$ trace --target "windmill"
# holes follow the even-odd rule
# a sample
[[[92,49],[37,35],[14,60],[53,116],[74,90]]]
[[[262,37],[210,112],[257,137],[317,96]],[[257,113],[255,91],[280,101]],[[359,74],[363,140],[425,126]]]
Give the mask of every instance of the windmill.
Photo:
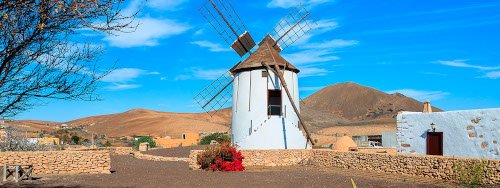
[[[234,51],[241,57],[248,57],[237,63],[224,74],[202,90],[194,98],[201,107],[211,116],[218,112],[232,99],[232,142],[242,149],[300,149],[309,148],[315,144],[300,114],[299,103],[298,79],[297,75],[300,71],[281,56],[280,52],[289,47],[315,27],[316,23],[310,18],[310,14],[303,5],[299,5],[292,9],[258,45],[257,50],[251,51],[257,45],[234,9],[229,0],[208,0],[199,10],[205,19]]]

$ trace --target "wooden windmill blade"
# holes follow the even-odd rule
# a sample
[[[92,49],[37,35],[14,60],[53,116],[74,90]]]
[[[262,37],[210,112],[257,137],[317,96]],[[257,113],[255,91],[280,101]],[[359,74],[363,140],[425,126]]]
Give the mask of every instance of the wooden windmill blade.
[[[230,0],[208,0],[199,10],[199,11],[205,19],[216,31],[230,47],[234,50],[242,57],[251,51],[251,50],[256,44],[250,34],[247,30],[244,24],[229,1]]]
[[[310,13],[301,3],[298,6],[289,11],[289,13],[283,18],[282,18],[274,28],[272,32],[272,36],[275,40],[272,47],[279,52],[284,50],[292,45],[299,40],[313,29],[317,27],[317,23],[311,18]]]
[[[196,95],[195,95],[194,99],[202,108],[206,112],[211,116],[212,116],[223,108],[228,101],[232,98],[232,89],[231,87],[234,80],[232,73],[228,71],[222,75],[206,87]]]

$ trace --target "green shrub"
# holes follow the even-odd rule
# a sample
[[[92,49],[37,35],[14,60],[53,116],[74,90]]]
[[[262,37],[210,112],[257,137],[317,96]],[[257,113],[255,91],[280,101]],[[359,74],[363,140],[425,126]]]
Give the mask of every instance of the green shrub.
[[[213,133],[204,137],[200,140],[199,145],[208,145],[210,144],[212,140],[214,140],[220,143],[230,143],[231,141],[231,137],[226,133]]]
[[[468,187],[474,187],[482,185],[484,184],[486,174],[484,170],[486,166],[486,162],[484,161],[479,161],[481,162],[474,163],[471,165],[467,165],[462,163],[458,163],[454,164],[454,170],[456,171],[457,175],[457,179],[459,183],[464,185]]]
[[[107,140],[104,145],[104,147],[111,147],[112,145],[110,141],[108,140]]]
[[[155,148],[156,146],[156,144],[153,138],[149,136],[144,136],[142,137],[137,140],[133,142],[133,147],[137,149],[139,148],[139,144],[142,143],[147,142],[149,143],[149,147],[151,148]]]
[[[72,143],[77,144],[77,145],[81,143],[80,142],[81,138],[75,134],[75,136],[74,134],[71,138]]]

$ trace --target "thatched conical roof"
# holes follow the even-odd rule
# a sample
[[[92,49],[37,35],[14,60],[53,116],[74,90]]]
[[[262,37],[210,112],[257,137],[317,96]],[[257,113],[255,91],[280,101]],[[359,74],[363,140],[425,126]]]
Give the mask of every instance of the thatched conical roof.
[[[286,68],[286,69],[297,73],[300,71],[296,67],[291,64],[280,55],[278,51],[277,51],[272,47],[274,39],[269,35],[264,38],[262,42],[260,42],[258,47],[256,51],[249,56],[248,58],[231,69],[231,72],[235,73],[242,72],[248,70],[261,69],[265,68],[261,63],[264,62],[271,66],[272,65],[278,65],[282,68]]]

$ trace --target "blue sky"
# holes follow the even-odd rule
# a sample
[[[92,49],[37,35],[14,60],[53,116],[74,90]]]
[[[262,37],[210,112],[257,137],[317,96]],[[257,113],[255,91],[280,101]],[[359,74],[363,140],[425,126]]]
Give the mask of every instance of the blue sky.
[[[318,29],[281,54],[301,70],[299,84],[302,99],[322,88],[332,84],[351,81],[390,93],[399,92],[419,100],[432,99],[432,104],[445,110],[455,110],[500,107],[500,36],[500,2],[496,1],[407,0],[399,1],[303,0],[318,23]],[[92,102],[70,101],[47,101],[44,105],[19,115],[14,119],[32,119],[56,121],[65,121],[88,116],[121,112],[136,108],[145,108],[162,111],[179,112],[202,112],[192,98],[202,88],[237,62],[241,60],[203,19],[196,10],[206,1],[180,0],[150,0],[136,19],[140,24],[135,33],[105,35],[82,30],[77,37],[94,44],[102,46],[107,50],[98,63],[103,67],[115,66],[116,70],[101,81],[101,87],[97,92],[102,100]],[[298,1],[294,0],[265,0],[243,1],[230,0],[256,42],[260,41]],[[133,0],[126,3],[126,10],[131,12],[141,5]]]

